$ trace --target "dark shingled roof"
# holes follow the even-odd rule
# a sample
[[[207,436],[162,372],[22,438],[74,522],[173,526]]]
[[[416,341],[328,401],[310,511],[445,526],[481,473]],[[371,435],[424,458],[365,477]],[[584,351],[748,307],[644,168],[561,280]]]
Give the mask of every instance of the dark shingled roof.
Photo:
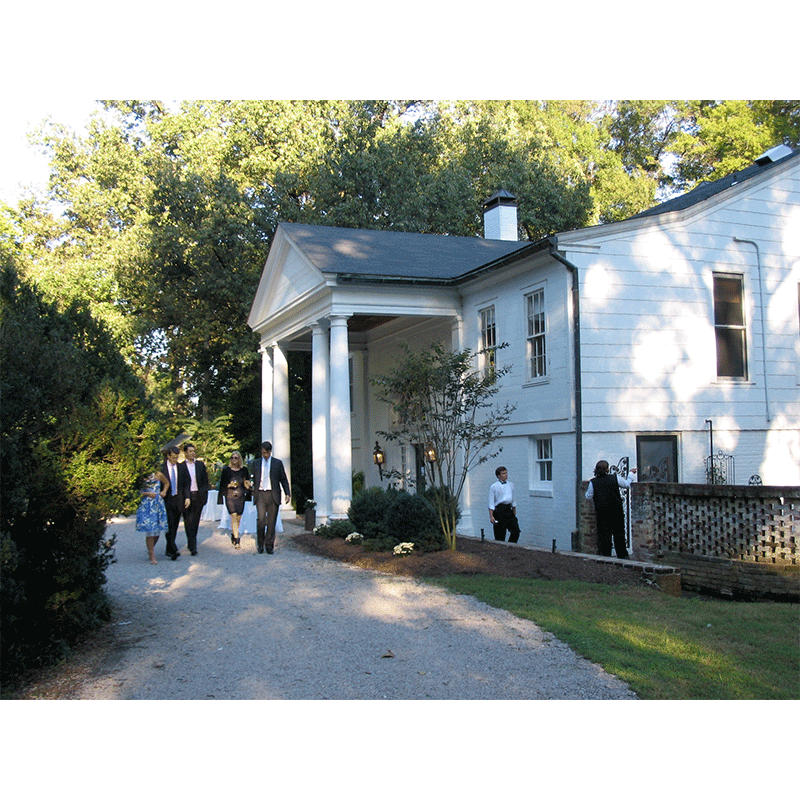
[[[322,273],[335,274],[339,280],[368,280],[451,284],[480,270],[492,268],[547,246],[547,238],[537,242],[521,241],[489,240],[478,237],[465,237],[380,230],[354,229],[281,222],[280,227]],[[800,155],[800,148],[782,157],[774,147],[749,167],[714,181],[700,183],[695,189],[628,218],[637,219],[687,209],[738,183],[743,182]]]
[[[800,148],[794,150],[789,154],[775,161],[761,157],[755,163],[744,169],[732,173],[714,181],[704,181],[692,190],[630,217],[630,219],[637,219],[686,209],[711,197],[734,185],[738,184],[763,173],[789,159],[797,157],[800,153]]]
[[[530,245],[527,241],[488,240],[476,237],[463,237],[378,230],[352,229],[291,223],[280,223],[287,236],[301,247],[302,251],[321,272],[357,278],[366,276],[450,282],[474,270],[488,265]]]

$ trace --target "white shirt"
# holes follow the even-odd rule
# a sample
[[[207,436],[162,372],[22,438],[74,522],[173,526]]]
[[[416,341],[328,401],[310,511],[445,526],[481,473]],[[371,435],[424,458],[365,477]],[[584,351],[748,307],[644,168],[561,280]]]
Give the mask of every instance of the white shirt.
[[[271,489],[271,480],[270,476],[271,466],[271,456],[267,459],[262,458],[262,466],[260,482],[260,489],[266,491]]]
[[[494,511],[498,504],[511,504],[514,508],[516,505],[514,498],[514,485],[511,481],[501,482],[499,480],[490,486],[489,494],[488,507],[490,511]]]
[[[190,490],[192,492],[197,492],[198,490],[195,468],[195,463],[187,460],[185,462],[191,479]]]

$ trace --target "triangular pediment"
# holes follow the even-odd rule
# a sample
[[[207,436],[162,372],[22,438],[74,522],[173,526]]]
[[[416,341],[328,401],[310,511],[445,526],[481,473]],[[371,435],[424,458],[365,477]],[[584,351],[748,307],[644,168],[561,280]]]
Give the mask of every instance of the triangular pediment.
[[[311,262],[279,226],[275,234],[248,319],[248,325],[256,331],[277,314],[284,314],[324,288],[326,284],[324,276]]]

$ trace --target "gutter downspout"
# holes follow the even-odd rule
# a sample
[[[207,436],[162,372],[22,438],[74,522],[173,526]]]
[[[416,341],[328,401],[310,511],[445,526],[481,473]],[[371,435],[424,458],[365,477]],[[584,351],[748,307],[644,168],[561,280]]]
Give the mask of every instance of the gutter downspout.
[[[581,501],[580,492],[580,487],[582,480],[582,459],[583,455],[582,438],[582,392],[581,371],[580,308],[579,277],[577,267],[557,252],[558,244],[558,237],[554,235],[548,238],[550,256],[565,266],[572,276],[573,339],[574,361],[574,393],[575,415],[576,451],[575,502],[575,527],[576,531],[580,530]]]
[[[764,305],[764,298],[762,280],[762,271],[759,247],[755,241],[736,237],[733,237],[733,241],[740,243],[746,243],[754,246],[757,259],[757,266],[759,289],[759,303],[761,320],[762,340],[762,359],[764,378],[764,392],[766,411],[766,418],[767,422],[771,422],[771,416],[768,389],[768,381],[766,355],[766,339]]]

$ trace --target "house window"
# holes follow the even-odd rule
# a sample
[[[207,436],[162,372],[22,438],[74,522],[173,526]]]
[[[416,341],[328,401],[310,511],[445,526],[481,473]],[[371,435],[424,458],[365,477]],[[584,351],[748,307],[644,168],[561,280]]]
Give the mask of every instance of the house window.
[[[540,289],[526,296],[527,312],[527,339],[529,374],[530,380],[546,376],[546,345],[545,341],[546,329],[546,323],[544,305],[544,289]]]
[[[717,376],[721,378],[730,378],[747,379],[746,333],[743,298],[743,280],[741,276],[721,275],[716,274],[713,279],[714,293],[714,318],[716,342]]]
[[[496,333],[495,311],[494,305],[481,311],[481,367],[483,372],[487,374],[493,374],[496,367],[496,348],[497,344]]]
[[[536,440],[536,461],[535,468],[536,482],[539,484],[552,483],[553,456],[552,443],[552,438],[540,438]]]
[[[673,435],[642,435],[636,437],[638,477],[639,481],[674,483],[678,481],[677,436]]]

